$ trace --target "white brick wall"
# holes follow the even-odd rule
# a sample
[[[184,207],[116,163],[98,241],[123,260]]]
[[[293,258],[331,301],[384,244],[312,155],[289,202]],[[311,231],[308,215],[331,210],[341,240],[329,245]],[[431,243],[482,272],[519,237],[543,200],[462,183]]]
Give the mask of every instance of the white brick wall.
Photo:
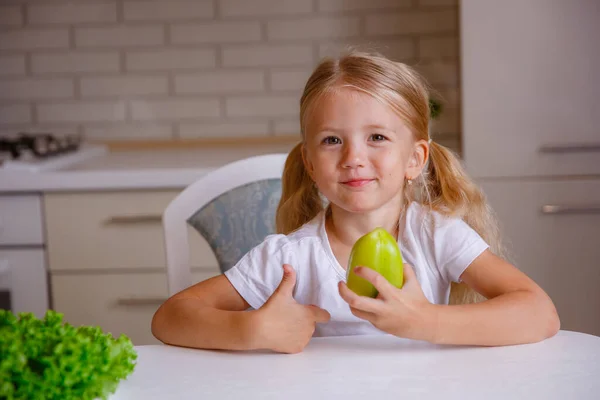
[[[89,124],[85,128],[84,133],[86,137],[96,140],[104,140],[108,139],[113,140],[150,139],[170,139],[173,135],[173,129],[171,125],[148,123],[140,123],[136,124],[132,123],[127,124],[121,123],[113,124]]]
[[[248,92],[259,92],[264,91],[265,85],[265,79],[263,71],[237,71],[233,72],[207,72],[200,74],[183,74],[175,77],[175,93],[225,93]]]
[[[454,87],[458,85],[458,74],[457,65],[452,62],[439,61],[439,62],[430,63],[416,66],[416,68],[429,82],[435,86],[439,86],[448,85]]]
[[[312,69],[321,57],[336,55],[349,47],[378,51],[396,60],[416,65],[445,101],[444,115],[433,127],[439,141],[459,143],[460,93],[458,83],[458,0],[247,0],[9,0],[0,5],[0,135],[22,129],[34,131],[78,132],[97,140],[127,140],[182,139],[217,136],[294,135],[299,133],[298,112],[301,92]]]
[[[119,53],[114,51],[97,52],[83,51],[81,52],[45,53],[33,54],[31,56],[32,73],[35,75],[59,73],[74,74],[78,73],[111,72],[118,72],[120,68]]]
[[[301,69],[279,70],[274,70],[270,72],[270,85],[272,90],[277,91],[294,91],[299,92],[299,97],[312,71],[308,69]]]
[[[0,100],[8,100],[15,99],[26,100],[49,99],[58,99],[73,98],[74,94],[74,86],[72,81],[68,79],[20,79],[16,80],[6,80],[0,81]]]
[[[125,2],[124,7],[124,17],[125,21],[158,21],[203,18],[212,18],[214,15],[213,2],[204,0],[190,0],[186,1],[172,0],[166,1],[155,0],[151,1],[137,1]]]
[[[295,15],[306,14],[312,12],[313,0],[254,0],[250,1],[246,0],[220,0],[220,7],[222,17],[263,16],[272,16]]]
[[[197,138],[213,136],[235,137],[238,136],[265,136],[269,131],[269,127],[267,122],[244,121],[246,122],[233,122],[211,123],[194,123],[196,124],[184,123],[179,126],[179,137],[184,138]]]
[[[457,6],[458,2],[458,0],[419,0],[418,3],[421,6],[426,6],[424,7],[431,6]]]
[[[180,24],[171,26],[171,39],[173,43],[181,44],[198,43],[218,43],[255,42],[260,40],[261,34],[260,24],[257,22],[221,22],[217,23],[208,23]]]
[[[224,67],[255,66],[264,66],[262,67],[277,66],[310,65],[313,64],[313,49],[311,45],[305,44],[289,44],[287,45],[270,45],[242,46],[238,45],[230,47],[224,47],[222,56],[223,60]]]
[[[105,22],[116,22],[117,16],[117,10],[116,3],[95,3],[83,4],[71,3],[69,4],[31,4],[28,8],[28,22],[31,24],[75,24]]]
[[[412,4],[412,0],[367,0],[369,1],[361,0],[318,0],[318,9],[321,11],[331,12],[342,11],[354,11],[359,10],[363,11],[368,10],[378,10],[410,8]]]
[[[418,34],[441,33],[455,32],[457,29],[457,16],[455,10],[443,10],[441,11],[424,11],[400,13],[389,13],[378,15],[371,15],[366,17],[366,32],[370,35]]]
[[[379,39],[375,41],[371,39],[365,38],[354,40],[349,45],[348,41],[336,41],[324,42],[319,45],[319,57],[334,56],[340,53],[348,50],[349,46],[358,50],[364,50],[380,52],[393,59],[399,61],[410,62],[416,59],[416,48],[414,38],[408,38],[386,39]]]
[[[167,94],[168,90],[168,84],[167,77],[163,76],[124,76],[120,77],[106,77],[82,78],[80,83],[81,97],[99,97],[97,96],[112,97],[146,95]]]
[[[95,102],[63,103],[43,104],[37,105],[37,115],[39,122],[46,123],[62,123],[95,122],[120,121],[125,120],[125,103],[116,101],[99,101]]]
[[[32,115],[30,106],[26,105],[0,105],[0,120],[5,124],[17,124],[28,123],[32,121]]]
[[[26,73],[25,60],[25,55],[9,55],[7,56],[0,56],[0,76],[20,75],[24,75]]]
[[[30,29],[26,28],[24,29],[3,31],[0,35],[0,51],[9,50],[14,50],[29,51],[42,49],[65,48],[69,48],[69,36],[68,29],[64,28],[42,29]]]
[[[312,39],[320,39],[350,37],[354,37],[359,36],[360,21],[359,17],[323,17],[315,18],[294,20],[272,21],[267,23],[267,36],[269,40]]]
[[[274,131],[275,135],[279,135],[283,136],[288,135],[300,135],[300,124],[298,119],[294,119],[292,120],[282,120],[274,121]]]
[[[216,51],[212,49],[195,49],[167,49],[140,51],[131,51],[126,54],[126,67],[128,71],[142,71],[163,70],[167,71],[172,70],[208,68],[216,66]]]
[[[0,27],[20,26],[23,22],[23,17],[20,10],[19,6],[0,6]]]
[[[226,110],[227,116],[238,117],[246,117],[259,116],[266,117],[289,116],[294,116],[298,115],[299,100],[297,96],[246,96],[248,97],[230,98],[226,100]]]
[[[447,58],[454,59],[458,58],[458,50],[459,42],[458,37],[423,37],[419,38],[418,45],[419,57],[422,59],[434,59]]]
[[[220,117],[220,105],[217,100],[201,99],[171,99],[169,100],[148,100],[146,101],[138,100],[131,102],[132,114],[133,121],[164,120],[195,119],[206,117]]]
[[[151,26],[123,26],[109,27],[87,28],[77,28],[75,31],[75,39],[76,47],[110,47],[115,48],[129,46],[145,46],[160,45],[164,43],[165,37],[164,28],[159,25],[153,25]]]

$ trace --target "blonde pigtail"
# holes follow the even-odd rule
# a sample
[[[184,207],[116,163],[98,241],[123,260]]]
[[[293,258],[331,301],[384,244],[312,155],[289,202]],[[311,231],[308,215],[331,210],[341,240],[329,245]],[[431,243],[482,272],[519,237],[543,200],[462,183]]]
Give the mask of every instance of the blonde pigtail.
[[[304,165],[302,154],[302,149],[303,143],[299,142],[291,151],[287,157],[282,176],[282,195],[276,213],[276,227],[277,233],[289,234],[314,218],[323,208],[322,202],[317,189],[313,182]]]
[[[430,156],[428,169],[426,175],[425,183],[428,194],[426,198],[432,209],[448,216],[461,218],[483,238],[490,246],[491,251],[498,255],[502,255],[503,251],[499,238],[498,225],[483,193],[475,183],[470,179],[457,156],[449,149],[433,141],[430,145]],[[485,298],[463,283],[452,283],[449,304],[463,304],[481,301]]]

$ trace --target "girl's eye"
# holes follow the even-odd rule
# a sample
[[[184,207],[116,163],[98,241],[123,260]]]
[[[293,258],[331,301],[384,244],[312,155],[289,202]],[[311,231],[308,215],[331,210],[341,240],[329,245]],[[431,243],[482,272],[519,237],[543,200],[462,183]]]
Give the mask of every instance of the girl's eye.
[[[371,137],[373,141],[382,141],[386,140],[386,137],[380,134],[373,134]]]
[[[341,143],[341,141],[338,137],[330,136],[328,137],[326,137],[323,141],[324,144],[333,145]]]

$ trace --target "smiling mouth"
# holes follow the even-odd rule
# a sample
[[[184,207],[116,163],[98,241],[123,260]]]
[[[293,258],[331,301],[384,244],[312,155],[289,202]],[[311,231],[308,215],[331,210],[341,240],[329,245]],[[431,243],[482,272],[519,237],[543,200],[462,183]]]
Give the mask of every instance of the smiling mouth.
[[[375,179],[354,179],[356,180],[351,180],[343,182],[340,182],[344,185],[351,187],[361,187],[366,185],[373,181]]]

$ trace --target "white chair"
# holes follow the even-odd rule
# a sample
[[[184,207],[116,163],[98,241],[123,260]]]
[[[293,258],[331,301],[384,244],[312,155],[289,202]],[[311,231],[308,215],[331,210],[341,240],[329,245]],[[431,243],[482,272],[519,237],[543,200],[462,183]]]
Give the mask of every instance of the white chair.
[[[186,188],[169,203],[162,216],[164,234],[169,297],[192,284],[189,250],[188,224],[192,226],[206,239],[216,256],[221,273],[230,268],[249,250],[258,244],[268,235],[275,232],[275,213],[281,194],[281,177],[287,154],[278,153],[257,156],[233,162],[210,172]]]

